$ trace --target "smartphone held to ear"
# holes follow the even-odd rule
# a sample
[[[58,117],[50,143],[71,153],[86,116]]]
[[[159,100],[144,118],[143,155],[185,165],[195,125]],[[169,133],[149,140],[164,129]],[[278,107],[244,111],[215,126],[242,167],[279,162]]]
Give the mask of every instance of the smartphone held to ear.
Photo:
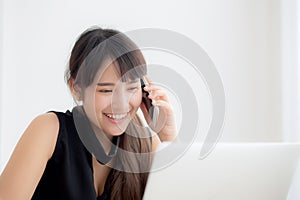
[[[142,90],[142,101],[144,104],[146,108],[153,123],[154,123],[154,110],[155,110],[153,105],[152,104],[152,100],[147,96],[149,96],[149,92],[145,91],[144,88],[144,87],[149,85],[146,79],[145,78],[144,76],[141,80],[140,78]]]

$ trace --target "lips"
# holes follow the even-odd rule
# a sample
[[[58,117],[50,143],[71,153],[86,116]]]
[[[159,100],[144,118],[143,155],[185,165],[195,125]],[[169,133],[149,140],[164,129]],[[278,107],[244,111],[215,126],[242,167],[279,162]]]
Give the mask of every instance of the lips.
[[[104,115],[113,120],[119,121],[120,120],[124,119],[128,116],[129,112],[125,113],[119,114],[106,113],[103,113]]]

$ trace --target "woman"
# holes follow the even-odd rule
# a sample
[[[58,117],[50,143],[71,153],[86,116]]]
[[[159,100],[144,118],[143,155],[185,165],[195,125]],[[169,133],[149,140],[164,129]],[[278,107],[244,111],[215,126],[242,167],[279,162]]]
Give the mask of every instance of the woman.
[[[131,155],[150,155],[161,141],[172,141],[176,134],[174,115],[167,97],[163,90],[149,81],[150,85],[143,89],[149,93],[148,98],[152,100],[152,105],[159,107],[158,122],[164,122],[153,125],[147,109],[142,100],[142,93],[141,80],[146,77],[147,72],[145,62],[141,52],[131,40],[123,34],[115,30],[97,28],[93,28],[83,32],[73,47],[69,62],[69,66],[66,74],[67,82],[75,100],[82,104],[75,107],[72,112],[48,112],[37,117],[31,122],[18,143],[9,161],[0,178],[0,200],[37,199],[83,199],[87,200],[104,199],[142,199],[151,162],[151,156],[145,156],[141,159],[137,156]],[[157,134],[152,136],[147,129],[143,128],[142,123],[137,114],[138,107],[142,110],[145,119]],[[85,139],[88,134],[94,137],[103,151],[94,151]],[[89,123],[82,126],[80,123],[86,119]],[[89,127],[91,131],[81,130],[82,127]]]

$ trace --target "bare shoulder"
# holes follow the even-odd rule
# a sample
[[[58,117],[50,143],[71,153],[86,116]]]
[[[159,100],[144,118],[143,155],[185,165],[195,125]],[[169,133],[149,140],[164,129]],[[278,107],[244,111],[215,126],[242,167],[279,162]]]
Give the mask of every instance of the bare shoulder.
[[[51,157],[52,153],[53,153],[58,135],[59,129],[59,121],[55,113],[48,113],[42,114],[33,119],[32,121],[25,131],[23,136],[22,137],[30,139],[32,142],[30,143],[37,142],[38,142],[46,146],[43,147],[48,147],[49,153],[49,157]]]
[[[46,114],[42,114],[34,118],[26,130],[25,133],[29,131],[27,130],[31,130],[35,131],[38,130],[38,132],[42,134],[46,132],[52,132],[54,131],[55,133],[58,132],[59,128],[59,121],[55,113],[44,113]],[[38,134],[37,132],[36,134]]]
[[[0,177],[0,199],[29,199],[31,198],[38,183],[43,173],[47,163],[54,151],[59,130],[59,122],[55,113],[45,113],[34,118],[25,131],[16,146],[5,168]]]
[[[58,129],[59,127],[59,122],[57,117],[55,113],[49,112],[50,113],[45,113],[38,116],[34,118],[30,125],[28,126],[40,126],[40,128],[44,128],[43,127],[48,129],[49,128],[54,129]]]

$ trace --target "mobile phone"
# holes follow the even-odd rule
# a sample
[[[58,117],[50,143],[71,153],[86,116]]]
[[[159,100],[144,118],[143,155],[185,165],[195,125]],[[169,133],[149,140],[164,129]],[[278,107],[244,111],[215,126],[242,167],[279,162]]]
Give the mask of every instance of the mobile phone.
[[[149,85],[146,79],[145,78],[144,76],[142,79],[140,79],[142,91],[142,101],[144,104],[147,110],[152,121],[153,121],[154,106],[152,104],[152,100],[148,97],[149,95],[149,93],[143,89],[145,88],[144,87]]]

